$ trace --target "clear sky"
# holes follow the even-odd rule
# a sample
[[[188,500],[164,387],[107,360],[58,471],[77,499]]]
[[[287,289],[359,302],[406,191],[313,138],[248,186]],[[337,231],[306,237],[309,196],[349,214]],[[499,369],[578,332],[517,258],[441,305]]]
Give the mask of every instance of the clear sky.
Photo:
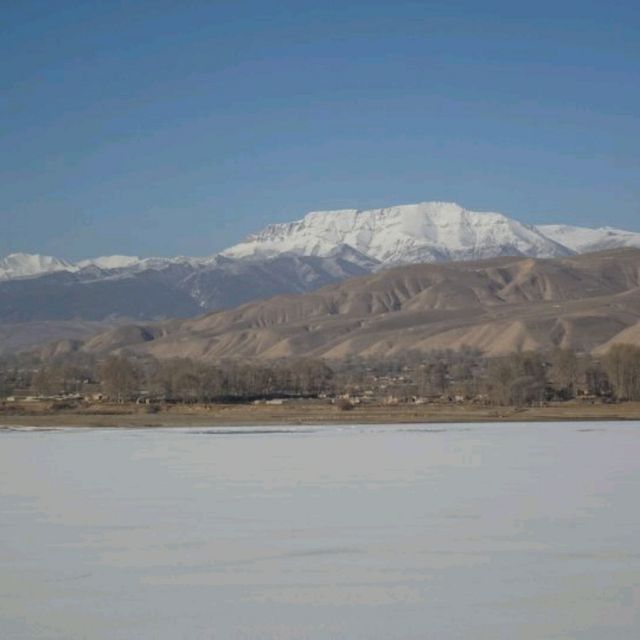
[[[271,223],[299,218],[307,210],[372,207],[432,200],[453,200],[471,209],[500,211],[530,223],[561,221],[592,226],[609,225],[640,230],[640,1],[464,1],[392,0],[126,1],[4,0],[0,17],[0,254],[16,251],[48,253],[71,259],[113,253],[141,255],[208,255]]]

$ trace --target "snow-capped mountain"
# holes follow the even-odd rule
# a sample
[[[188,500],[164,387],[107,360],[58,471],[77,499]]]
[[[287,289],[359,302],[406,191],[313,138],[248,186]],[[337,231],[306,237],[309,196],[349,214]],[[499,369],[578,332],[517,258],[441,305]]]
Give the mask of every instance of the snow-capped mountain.
[[[203,258],[178,257],[174,258],[141,258],[130,256],[115,255],[83,260],[75,263],[50,256],[45,256],[37,254],[16,253],[11,254],[0,260],[0,281],[34,277],[58,272],[79,273],[85,272],[88,274],[97,272],[107,277],[124,273],[133,273],[151,269],[161,270],[173,265],[181,265],[200,266],[211,264],[215,257]]]
[[[32,276],[59,271],[68,271],[73,269],[73,265],[63,260],[54,257],[21,253],[14,253],[0,259],[0,280],[5,280]]]
[[[427,202],[419,204],[361,211],[349,210],[313,212],[292,223],[272,225],[223,252],[225,256],[236,258],[252,258],[269,257],[285,253],[297,255],[330,256],[339,248],[347,246],[361,254],[386,266],[412,263],[480,259],[507,255],[541,257],[559,257],[573,254],[572,250],[548,237],[535,227],[521,223],[500,213],[484,213],[469,211],[454,203]]]
[[[9,323],[81,320],[96,321],[124,319],[145,321],[164,318],[196,316],[206,311],[232,307],[254,300],[286,293],[305,293],[336,281],[370,273],[374,265],[370,263],[359,263],[339,257],[325,257],[283,255],[261,260],[238,260],[221,256],[203,260],[161,259],[137,262],[130,267],[103,270],[92,263],[79,269],[73,264],[68,269],[0,281],[0,323]]]
[[[93,259],[80,261],[74,266],[79,270],[84,268],[93,266],[102,269],[121,269],[133,267],[144,261],[137,257],[131,256],[114,255],[112,256],[105,256]]]
[[[605,227],[595,229],[564,225],[540,225],[536,228],[547,237],[577,253],[587,253],[625,247],[631,247],[640,248],[640,233]]]
[[[39,276],[62,271],[73,273],[92,267],[109,270],[134,267],[142,261],[138,258],[126,256],[110,256],[81,261],[77,263],[73,263],[55,257],[36,254],[14,253],[0,259],[0,280],[7,280]]]
[[[73,263],[55,257],[17,253],[0,259],[0,280],[32,277],[62,271],[73,273],[87,272],[109,277],[179,266],[195,269],[206,269],[216,265],[220,258],[255,261],[285,255],[331,258],[347,261],[368,269],[409,263],[480,259],[506,255],[540,257],[556,257],[622,247],[640,247],[640,233],[606,227],[597,229],[555,224],[533,226],[522,223],[501,213],[470,211],[455,203],[437,202],[424,203],[360,211],[354,209],[312,212],[297,221],[271,225],[217,255],[208,257],[142,258],[117,255],[94,258]]]
[[[193,316],[208,310],[228,308],[256,299],[284,293],[306,293],[329,283],[393,266],[412,263],[475,260],[502,256],[559,257],[620,247],[640,247],[640,234],[616,229],[591,229],[559,225],[533,226],[521,223],[502,214],[470,211],[454,203],[427,202],[419,204],[361,211],[353,210],[313,212],[294,222],[273,225],[218,254],[208,257],[143,258],[116,255],[84,260],[74,263],[49,256],[14,254],[0,260],[0,323],[54,320],[110,320],[114,318],[134,318],[142,320],[175,316]]]

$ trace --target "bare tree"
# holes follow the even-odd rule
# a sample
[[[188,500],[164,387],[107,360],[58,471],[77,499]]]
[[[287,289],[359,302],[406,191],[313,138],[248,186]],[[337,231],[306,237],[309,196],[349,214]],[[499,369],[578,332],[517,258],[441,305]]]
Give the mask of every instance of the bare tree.
[[[640,400],[640,347],[629,344],[620,344],[612,347],[606,356],[605,363],[609,379],[616,397],[620,400]]]
[[[608,375],[603,367],[602,363],[594,361],[590,356],[585,356],[582,361],[583,371],[583,378],[586,391],[591,395],[600,396],[608,396],[612,393]]]
[[[104,362],[100,368],[100,372],[101,386],[105,394],[111,399],[120,403],[130,400],[138,389],[139,377],[139,372],[132,362],[124,356],[111,356]]]
[[[550,380],[558,394],[563,399],[567,399],[575,397],[579,373],[579,362],[577,356],[573,350],[558,348],[551,353],[551,361]]]
[[[541,401],[545,398],[546,386],[546,372],[544,362],[540,354],[533,352],[519,352],[490,362],[487,374],[487,383],[489,387],[491,400],[496,404],[520,406],[533,404]]]

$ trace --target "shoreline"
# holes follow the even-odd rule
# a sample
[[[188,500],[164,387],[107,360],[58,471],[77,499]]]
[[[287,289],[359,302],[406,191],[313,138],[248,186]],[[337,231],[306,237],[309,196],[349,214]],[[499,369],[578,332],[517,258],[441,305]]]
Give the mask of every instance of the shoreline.
[[[135,405],[113,405],[85,410],[41,410],[6,412],[0,414],[0,429],[26,427],[147,428],[244,426],[248,427],[281,425],[286,426],[354,425],[363,424],[424,424],[530,422],[557,422],[640,421],[640,402],[591,405],[566,402],[540,407],[515,408],[511,407],[482,407],[463,405],[379,406],[361,406],[348,411],[339,411],[333,406],[315,403],[293,403],[280,406],[250,405],[192,405],[172,406],[155,413],[148,413]]]

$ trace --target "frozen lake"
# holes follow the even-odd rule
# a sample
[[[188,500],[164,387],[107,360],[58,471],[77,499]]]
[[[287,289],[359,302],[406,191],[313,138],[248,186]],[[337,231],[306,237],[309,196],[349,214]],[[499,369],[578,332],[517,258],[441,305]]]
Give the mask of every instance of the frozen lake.
[[[530,424],[232,429],[0,431],[0,637],[10,639],[306,639],[525,640],[594,639],[637,640],[640,636],[640,423],[546,424]]]

